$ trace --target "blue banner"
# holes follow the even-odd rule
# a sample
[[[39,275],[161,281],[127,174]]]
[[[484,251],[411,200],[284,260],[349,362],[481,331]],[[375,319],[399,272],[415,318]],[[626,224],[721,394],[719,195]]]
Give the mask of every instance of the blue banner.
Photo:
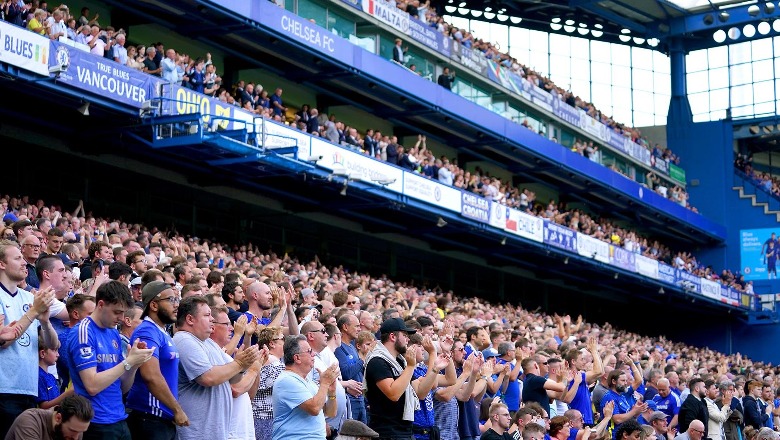
[[[348,41],[336,35],[324,28],[300,17],[268,1],[253,2],[252,13],[252,19],[257,21],[279,33],[291,38],[308,47],[331,56],[340,61],[349,65],[353,64],[354,46]]]
[[[465,217],[485,223],[489,223],[490,213],[490,201],[484,197],[463,191],[462,195],[461,214]]]
[[[344,3],[360,11],[362,11],[362,4],[361,0],[340,0]]]
[[[581,115],[576,109],[570,106],[565,102],[560,99],[558,96],[553,97],[552,106],[553,113],[558,117],[568,123],[578,127],[580,126],[580,119]]]
[[[416,18],[410,17],[409,20],[409,34],[411,38],[438,52],[448,59],[451,55],[451,43],[450,38],[445,36],[435,28],[429,26]],[[350,3],[352,2],[349,0],[341,0]]]
[[[635,262],[636,258],[635,254],[624,249],[616,246],[610,246],[610,254],[609,263],[614,266],[619,267],[626,270],[634,272],[636,270],[636,266]]]
[[[780,253],[780,241],[777,234],[780,233],[780,227],[774,228],[743,230],[740,231],[740,263],[745,280],[759,280],[776,278],[776,268],[778,256]]]
[[[701,278],[681,269],[675,269],[675,283],[681,287],[689,291],[697,293],[701,293]]]
[[[659,280],[666,282],[670,284],[675,284],[676,282],[675,273],[675,269],[672,267],[663,263],[659,262],[658,267],[659,265]]]
[[[630,146],[628,145],[630,141],[621,133],[618,132],[611,128],[607,127],[607,136],[606,143],[619,151],[620,151],[630,156],[634,155],[632,150]]]
[[[120,64],[114,61],[82,51],[71,46],[52,41],[52,48],[50,52],[49,61],[49,66],[57,66],[68,65],[67,70],[60,73],[57,82],[93,93],[114,101],[140,108],[143,102],[150,100],[159,96],[160,85],[163,81],[158,78]]]
[[[544,243],[577,253],[577,243],[576,232],[564,227],[548,221],[544,221],[543,238]]]
[[[214,124],[222,129],[244,129],[253,124],[255,115],[245,111],[234,105],[222,102],[215,98],[210,97],[181,86],[171,86],[171,96],[167,96],[163,103],[162,114],[167,115],[179,115],[196,113],[200,112],[203,116],[203,122],[210,126]]]

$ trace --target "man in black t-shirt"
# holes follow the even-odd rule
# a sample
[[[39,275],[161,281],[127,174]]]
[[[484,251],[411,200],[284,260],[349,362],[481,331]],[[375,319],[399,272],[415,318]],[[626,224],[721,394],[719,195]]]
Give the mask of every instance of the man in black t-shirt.
[[[415,352],[411,350],[407,353],[408,335],[417,331],[407,327],[401,318],[391,318],[382,323],[380,330],[381,343],[369,355],[365,371],[366,395],[370,408],[370,427],[379,433],[380,438],[405,439],[413,440],[412,428],[413,424],[412,420],[404,420],[404,414],[407,391],[411,383],[416,360]]]
[[[522,359],[521,366],[525,374],[525,378],[523,382],[522,398],[522,402],[537,402],[549,415],[550,409],[550,396],[547,392],[558,393],[563,393],[566,389],[566,379],[561,371],[558,378],[558,382],[540,376],[540,369],[538,364],[533,357]]]
[[[482,440],[513,440],[513,436],[506,432],[509,428],[511,423],[511,417],[506,405],[502,403],[496,403],[491,405],[489,412],[491,427],[482,434],[480,438]]]

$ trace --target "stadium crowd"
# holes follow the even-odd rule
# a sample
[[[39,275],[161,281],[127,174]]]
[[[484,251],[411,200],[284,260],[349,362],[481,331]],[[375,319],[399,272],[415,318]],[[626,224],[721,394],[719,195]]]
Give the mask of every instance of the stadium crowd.
[[[35,0],[7,0],[0,9],[4,19],[55,40],[70,40],[91,53],[162,78],[173,84],[179,84],[279,122],[291,123],[304,131],[358,146],[365,142],[378,144],[382,139],[371,141],[373,129],[362,134],[345,127],[333,118],[305,105],[297,112],[284,106],[281,97],[283,91],[279,87],[271,93],[258,84],[240,81],[231,87],[224,83],[212,61],[210,52],[199,58],[165,47],[164,43],[129,45],[125,30],[99,24],[99,14],[91,15],[88,8],[82,8],[78,17],[71,14],[67,5],[60,5],[50,11],[47,2]],[[422,17],[431,26],[461,42],[464,46],[480,51],[506,68],[510,68],[549,92],[557,90],[559,96],[570,105],[584,109],[592,116],[648,149],[657,159],[680,165],[680,160],[672,151],[657,144],[651,146],[638,129],[626,127],[603,115],[590,104],[555,86],[551,81],[502,53],[492,44],[477,39],[469,32],[452,27],[436,14],[427,1],[417,6],[418,0],[408,1],[396,2],[398,7],[414,16]],[[654,175],[646,177],[646,185],[660,194],[687,208],[695,210],[688,202],[687,192],[681,187],[668,188]],[[570,150],[597,161],[599,147],[591,142],[575,140]],[[437,81],[450,89],[454,79],[454,73],[447,70]],[[404,65],[404,55],[398,38],[393,59]],[[609,168],[629,178],[634,178],[613,164]],[[388,154],[392,163],[395,152],[391,150]],[[532,130],[526,119],[522,125]],[[319,123],[308,122],[315,117]]]
[[[758,171],[753,168],[753,160],[752,155],[746,155],[738,154],[734,162],[735,168],[744,173],[755,185],[776,198],[780,198],[780,180],[773,176],[767,172],[762,172]]]
[[[417,439],[498,438],[555,439],[646,438],[643,433],[673,440],[675,432],[697,439],[710,438],[774,440],[780,414],[776,397],[780,371],[735,354],[729,355],[653,337],[642,336],[575,318],[528,311],[515,304],[494,304],[365,273],[261,250],[255,244],[229,245],[115,220],[96,218],[80,202],[73,214],[23,196],[0,199],[4,220],[11,224],[0,232],[0,304],[4,312],[0,334],[0,438],[99,438],[262,439],[371,437]]]

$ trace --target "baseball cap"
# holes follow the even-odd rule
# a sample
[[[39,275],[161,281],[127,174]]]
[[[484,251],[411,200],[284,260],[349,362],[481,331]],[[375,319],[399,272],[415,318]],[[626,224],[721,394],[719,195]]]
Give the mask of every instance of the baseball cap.
[[[9,223],[13,223],[17,221],[18,221],[18,217],[14,214],[9,212],[3,217],[3,222]]]
[[[151,302],[162,292],[167,289],[171,289],[171,285],[161,281],[153,281],[144,286],[142,293],[142,299],[144,310],[146,310]]]
[[[309,288],[305,288],[301,290],[301,297],[304,298],[310,296],[315,295],[315,293],[313,289]]]
[[[340,435],[350,436],[357,437],[366,437],[375,438],[380,437],[378,433],[361,422],[357,420],[350,420],[345,420],[339,432]]]
[[[78,266],[78,262],[72,260],[65,254],[58,254],[63,263],[66,267],[71,268],[75,266]]]
[[[407,327],[404,322],[401,318],[390,318],[382,323],[380,327],[380,334],[390,333],[398,331],[402,331],[411,334],[415,334],[417,330]]]
[[[650,416],[648,420],[648,422],[652,423],[653,421],[658,420],[666,419],[667,418],[666,414],[660,411],[654,411]]]
[[[140,286],[142,283],[142,277],[139,276],[134,278],[130,281],[130,285],[133,286]]]

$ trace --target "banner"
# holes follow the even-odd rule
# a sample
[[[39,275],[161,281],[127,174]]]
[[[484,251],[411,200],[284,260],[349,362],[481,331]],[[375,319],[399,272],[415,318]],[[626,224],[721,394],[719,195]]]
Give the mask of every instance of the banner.
[[[490,225],[503,230],[506,228],[508,215],[508,208],[504,205],[490,200],[490,210],[489,223]]]
[[[658,262],[658,279],[661,281],[666,282],[670,284],[676,284],[675,272],[674,268],[666,264]]]
[[[682,185],[686,185],[686,177],[685,170],[672,163],[669,163],[669,174],[672,179],[676,181]]]
[[[706,297],[719,301],[721,300],[721,285],[717,282],[703,278],[701,278],[701,293]]]
[[[780,227],[776,228],[740,230],[740,261],[741,271],[746,280],[757,280],[770,279],[770,271],[777,266],[778,255],[780,255],[780,241],[777,234],[780,233]]]
[[[675,269],[675,283],[684,289],[691,292],[697,293],[701,293],[701,283],[702,279],[684,270],[680,269]]]
[[[108,99],[138,108],[145,102],[159,96],[159,86],[163,83],[161,79],[141,72],[105,58],[84,52],[71,46],[62,44],[56,41],[51,41],[52,47],[50,54],[49,65],[54,66],[69,65],[68,69],[60,74],[57,82],[81,89],[101,96]]]
[[[388,189],[398,193],[403,192],[404,173],[401,169],[353,151],[341,147],[312,136],[311,141],[311,156],[322,156],[317,165],[330,170],[342,170],[349,173],[349,178],[376,185],[380,185],[379,181],[392,182],[385,185]]]
[[[605,242],[583,234],[578,234],[577,239],[577,252],[582,256],[594,259],[603,263],[610,263],[610,245]]]
[[[310,144],[315,138],[299,130],[294,129],[282,124],[266,119],[258,132],[262,131],[262,139],[258,144],[269,149],[290,147],[298,145],[298,158],[304,160],[310,155]],[[260,123],[260,118],[256,120]],[[328,157],[323,154],[323,158]]]
[[[210,128],[233,130],[245,129],[252,126],[255,122],[254,115],[242,110],[237,106],[222,102],[217,99],[201,94],[182,86],[170,85],[171,95],[163,101],[162,115],[179,115],[201,113],[203,122]]]
[[[531,84],[529,89],[525,90],[531,95],[532,102],[545,109],[551,112],[553,111],[553,96],[549,93],[543,89]]]
[[[669,174],[669,164],[666,159],[656,157],[655,155],[651,155],[650,162],[653,168],[654,168],[667,175]]]
[[[610,245],[610,264],[614,266],[619,267],[628,271],[635,272],[635,260],[636,254],[628,251],[620,247]]]
[[[47,38],[22,28],[0,20],[0,37],[2,40],[2,45],[0,48],[0,62],[6,63],[44,76],[49,76],[49,64],[50,40]]]
[[[635,265],[637,273],[654,279],[659,279],[659,264],[657,261],[639,254],[635,255]]]
[[[567,228],[548,221],[544,221],[544,243],[568,250],[572,252],[577,252],[577,233]]]
[[[462,45],[453,40],[453,55],[462,64],[468,68],[484,76],[487,76],[488,66],[487,60],[482,52],[477,50],[473,50]]]
[[[552,105],[552,110],[555,115],[559,118],[568,123],[575,126],[579,126],[581,116],[576,109],[570,106],[565,102],[561,100],[559,96],[553,96]]]
[[[362,0],[363,10],[367,13],[405,34],[409,34],[410,24],[410,18],[407,12],[398,9],[395,2],[386,2],[383,0]]]
[[[451,42],[449,37],[445,36],[436,29],[429,26],[425,23],[413,17],[409,17],[409,36],[413,39],[421,43],[444,56],[448,58],[451,56]]]
[[[632,149],[630,145],[632,142],[621,133],[617,132],[613,129],[605,125],[607,131],[605,131],[605,140],[607,144],[613,148],[626,154],[630,156],[634,155]]]
[[[540,218],[533,216],[512,208],[508,208],[508,215],[505,229],[509,232],[537,242],[543,242],[543,227],[544,221]]]
[[[403,172],[403,194],[410,197],[459,213],[461,212],[461,190],[448,186],[431,179],[409,172]],[[384,166],[391,167],[391,165],[384,164]]]
[[[362,4],[361,0],[340,0],[344,3],[360,11],[362,11]]]
[[[489,200],[481,196],[469,192],[463,191],[462,194],[462,200],[461,213],[464,217],[486,223],[489,223],[490,204]]]
[[[303,47],[308,47],[332,57],[348,65],[353,65],[354,46],[344,39],[336,35],[320,25],[315,24],[284,9],[279,7],[272,2],[266,1],[252,2],[252,19],[270,28],[280,34],[301,43]]]

